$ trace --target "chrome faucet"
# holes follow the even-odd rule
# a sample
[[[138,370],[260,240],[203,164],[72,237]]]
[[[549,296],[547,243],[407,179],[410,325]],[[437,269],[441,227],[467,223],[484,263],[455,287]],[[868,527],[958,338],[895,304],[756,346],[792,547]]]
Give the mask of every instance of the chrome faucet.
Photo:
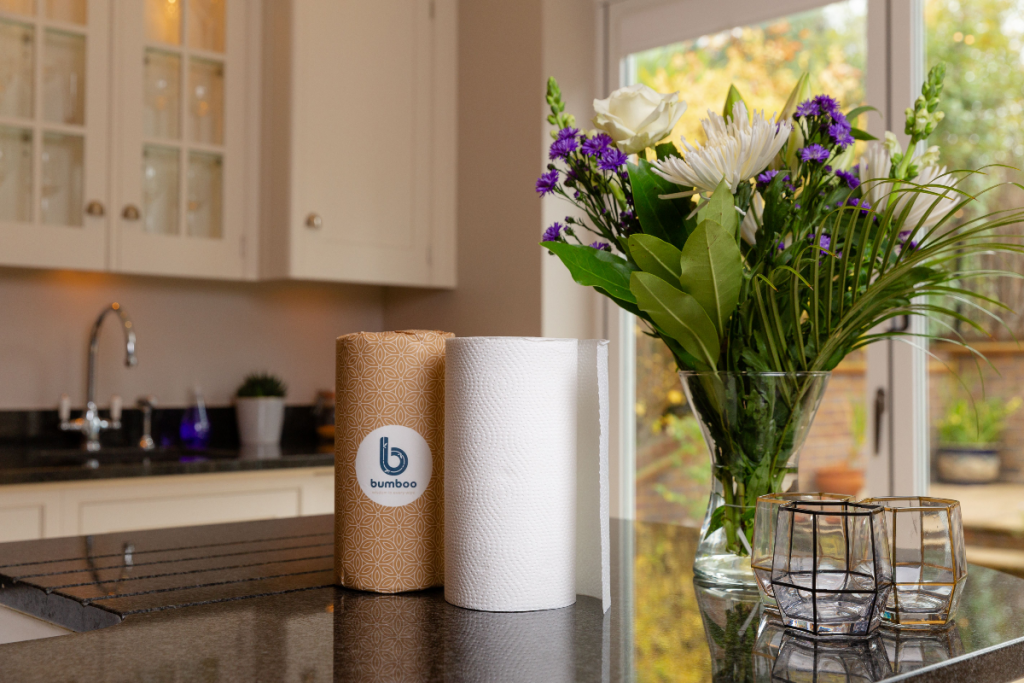
[[[84,437],[83,445],[86,451],[94,452],[100,449],[99,437],[101,432],[108,429],[121,429],[121,399],[117,396],[112,397],[110,408],[110,421],[99,418],[99,410],[95,402],[96,358],[98,347],[98,335],[105,316],[113,311],[120,317],[126,340],[126,366],[132,367],[138,364],[135,349],[136,340],[132,322],[120,305],[115,302],[101,312],[92,327],[89,344],[86,411],[83,416],[74,420],[70,420],[70,402],[66,395],[62,396],[59,410],[61,421],[60,428],[64,431],[80,431]]]

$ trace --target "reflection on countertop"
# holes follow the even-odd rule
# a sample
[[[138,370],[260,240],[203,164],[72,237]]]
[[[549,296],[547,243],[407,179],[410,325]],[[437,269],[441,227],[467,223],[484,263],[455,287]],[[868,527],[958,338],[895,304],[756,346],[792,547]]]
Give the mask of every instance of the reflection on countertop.
[[[528,613],[487,613],[460,609],[444,602],[442,588],[401,595],[379,595],[336,588],[320,577],[297,592],[285,581],[259,597],[235,599],[246,587],[235,582],[220,601],[149,611],[140,608],[154,600],[174,602],[174,594],[150,595],[137,587],[148,580],[122,581],[108,603],[128,607],[123,623],[80,634],[0,646],[0,681],[131,680],[305,681],[751,681],[820,680],[826,672],[865,683],[907,676],[924,681],[1007,681],[1024,675],[1024,580],[972,565],[959,619],[951,630],[930,633],[881,631],[862,641],[813,640],[793,634],[762,614],[754,594],[696,585],[690,572],[698,532],[684,527],[613,521],[613,607],[604,615],[597,600],[581,597],[572,608]],[[135,552],[135,572],[141,572],[140,558],[182,538],[197,547],[228,534],[244,544],[260,534],[329,534],[330,516],[196,528],[96,536],[92,548],[117,554],[130,541]],[[0,567],[46,550],[51,559],[85,545],[70,538],[0,546]],[[215,591],[208,577],[201,591]],[[183,582],[202,582],[201,572]],[[196,592],[198,584],[179,588]]]

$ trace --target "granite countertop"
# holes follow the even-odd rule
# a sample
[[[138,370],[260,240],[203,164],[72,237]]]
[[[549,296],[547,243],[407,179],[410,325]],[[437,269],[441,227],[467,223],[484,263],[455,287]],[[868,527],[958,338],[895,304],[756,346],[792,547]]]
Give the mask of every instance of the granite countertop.
[[[226,448],[191,451],[174,448],[160,448],[149,451],[132,448],[110,448],[93,453],[72,449],[35,450],[31,449],[0,449],[0,485],[136,477],[247,471],[303,467],[334,466],[333,448],[327,453],[317,453],[312,446],[285,447],[278,448],[262,447],[258,449]]]
[[[332,516],[0,544],[0,602],[18,602],[25,610],[49,608],[67,617],[78,612],[101,611],[87,632],[0,646],[0,682],[125,680],[212,681],[554,681],[756,681],[815,680],[806,672],[781,668],[780,662],[813,668],[830,680],[896,680],[1002,682],[1024,677],[1024,580],[972,565],[960,613],[954,628],[936,633],[897,634],[884,630],[871,639],[837,647],[835,641],[794,638],[762,619],[755,597],[694,584],[691,569],[698,532],[684,527],[612,520],[612,610],[602,615],[598,600],[581,596],[572,608],[528,613],[489,613],[460,609],[444,602],[442,588],[389,597],[332,587]]]

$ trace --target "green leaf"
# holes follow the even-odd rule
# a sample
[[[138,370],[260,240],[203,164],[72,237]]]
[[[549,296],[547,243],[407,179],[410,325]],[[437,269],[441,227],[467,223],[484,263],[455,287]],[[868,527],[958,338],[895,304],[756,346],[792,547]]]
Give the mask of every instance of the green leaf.
[[[746,105],[745,101],[735,85],[730,84],[723,110],[723,118],[728,122],[732,120],[732,113],[735,103],[742,102]]]
[[[741,253],[732,233],[717,222],[706,220],[699,225],[681,251],[679,283],[684,291],[694,297],[707,313],[713,322],[719,336],[724,336],[727,322],[737,305],[743,280]]]
[[[681,156],[678,149],[674,143],[670,142],[665,142],[655,146],[655,150],[658,161],[659,160],[672,156],[679,157]]]
[[[692,212],[693,205],[689,198],[661,199],[659,195],[678,193],[686,189],[662,178],[651,170],[651,164],[645,160],[641,160],[639,165],[628,164],[628,168],[636,213],[644,233],[657,237],[677,247],[681,248],[696,225],[695,221],[686,217]]]
[[[812,96],[809,73],[804,70],[787,99],[779,116],[778,121],[791,119],[798,105]]]
[[[678,287],[680,273],[680,265],[681,251],[674,246],[652,235],[636,234],[629,237],[628,245],[632,258],[642,270],[656,275]]]
[[[846,114],[846,118],[852,123],[855,119],[865,112],[872,111],[878,112],[878,109],[872,106],[866,105],[854,108]]]
[[[736,231],[739,223],[737,214],[734,207],[734,199],[729,187],[723,179],[713,193],[708,203],[703,206],[696,216],[698,225],[704,221],[713,221],[732,233]]]
[[[568,268],[574,280],[580,285],[599,287],[611,297],[635,304],[636,300],[630,289],[630,274],[634,269],[629,263],[620,257],[608,252],[581,245],[574,245],[559,241],[541,242],[541,245],[556,254]]]
[[[600,294],[610,299],[621,308],[642,319],[646,319],[650,318],[633,303],[614,297],[601,287],[595,286],[594,289]]]
[[[851,128],[850,134],[854,139],[859,140],[877,140],[878,138],[861,129],[857,128]]]
[[[631,274],[631,289],[640,308],[648,313],[661,330],[679,342],[685,350],[711,369],[715,368],[718,360],[720,343],[714,324],[695,298],[677,289],[654,274],[636,271]]]
[[[724,515],[727,508],[723,506],[720,506],[713,511],[711,517],[708,530],[704,538],[708,538],[713,533],[723,526]]]

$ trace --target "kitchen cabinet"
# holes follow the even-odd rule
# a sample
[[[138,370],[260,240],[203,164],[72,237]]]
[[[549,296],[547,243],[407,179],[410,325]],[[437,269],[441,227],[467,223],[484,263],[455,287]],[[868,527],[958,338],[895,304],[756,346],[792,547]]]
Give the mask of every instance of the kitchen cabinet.
[[[334,467],[314,467],[246,472],[199,474],[0,486],[0,542],[159,528],[334,513]]]
[[[148,275],[232,279],[292,279],[435,287],[455,286],[456,0],[0,0],[0,241],[0,265],[93,270]]]
[[[110,247],[111,270],[126,273],[237,279],[245,277],[246,226],[256,227],[246,208],[256,202],[254,190],[247,196],[248,169],[258,164],[257,146],[247,144],[247,135],[258,131],[254,108],[246,103],[257,87],[246,76],[258,62],[251,51],[259,52],[249,19],[251,2],[235,0],[134,0],[116,3],[114,10],[115,127],[114,146],[115,204],[117,208]]]
[[[0,3],[0,245],[0,265],[100,270],[104,267],[108,223],[109,95],[109,0],[5,0]]]
[[[261,275],[268,278],[288,278],[415,286],[451,287],[455,285],[456,0],[278,0],[264,4]]]
[[[244,0],[1,0],[0,5],[0,232],[2,265],[237,279],[255,276],[255,254],[246,259],[246,228],[253,232],[248,242],[255,245],[258,148],[258,112],[246,99],[258,104],[258,50],[259,14]]]

